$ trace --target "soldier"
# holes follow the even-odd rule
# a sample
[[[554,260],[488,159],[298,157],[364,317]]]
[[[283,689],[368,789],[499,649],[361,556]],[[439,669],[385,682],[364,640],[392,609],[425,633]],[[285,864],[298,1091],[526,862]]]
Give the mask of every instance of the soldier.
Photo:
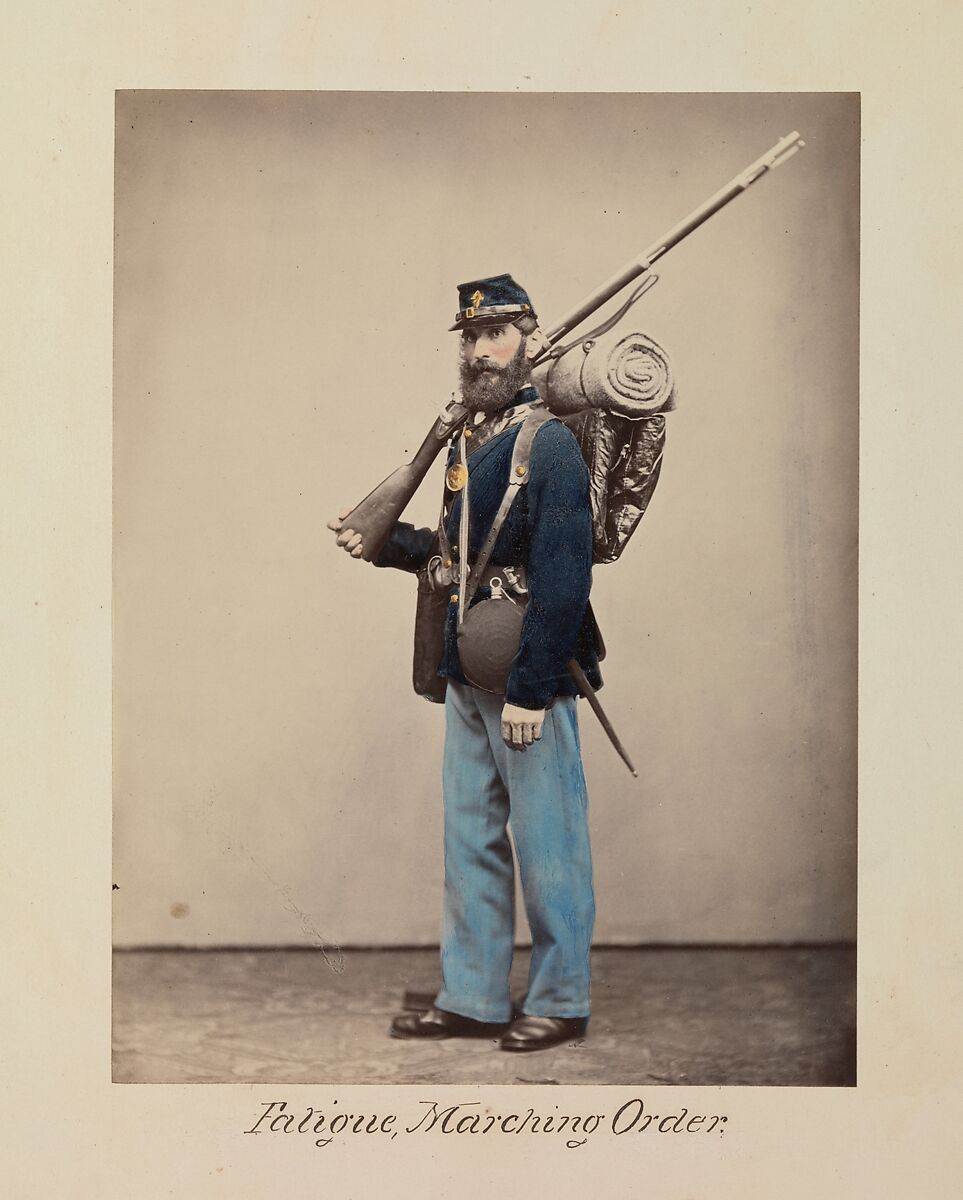
[[[587,469],[575,438],[558,420],[551,420],[531,382],[532,361],[546,344],[527,293],[507,274],[459,285],[459,311],[452,329],[461,334],[461,399],[471,416],[450,446],[440,554],[430,563],[436,584],[451,594],[438,674],[447,680],[443,773],[445,871],[441,960],[443,985],[431,1010],[396,1016],[389,1032],[397,1038],[498,1037],[502,1050],[536,1051],[585,1034],[589,1015],[590,954],[594,909],[586,795],[576,713],[577,685],[565,665],[575,656],[592,686],[599,686],[597,630],[588,603],[591,583],[592,533]],[[494,594],[525,609],[503,694],[494,694],[468,682],[459,653],[459,618]],[[514,1012],[508,986],[515,934],[513,854],[507,831],[510,822],[533,945],[527,991],[519,1013]],[[438,544],[434,531],[397,522],[375,564],[423,572]],[[466,576],[500,518],[489,564],[473,596],[467,597]],[[341,547],[360,558],[362,538],[339,519],[328,522]],[[524,478],[506,514],[498,518],[513,470]],[[526,436],[531,446],[521,463],[517,457]]]

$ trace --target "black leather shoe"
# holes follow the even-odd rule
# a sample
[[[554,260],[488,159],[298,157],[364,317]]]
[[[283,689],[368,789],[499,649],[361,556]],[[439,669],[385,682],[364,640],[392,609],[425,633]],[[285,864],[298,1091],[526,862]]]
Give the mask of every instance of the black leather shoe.
[[[477,1021],[448,1011],[432,1007],[425,1012],[406,1012],[394,1018],[390,1028],[390,1036],[403,1039],[439,1039],[457,1037],[496,1038],[507,1029],[508,1022],[490,1023]]]
[[[562,1018],[523,1015],[514,1021],[501,1038],[499,1044],[501,1049],[515,1052],[540,1050],[584,1036],[588,1022],[588,1017]]]

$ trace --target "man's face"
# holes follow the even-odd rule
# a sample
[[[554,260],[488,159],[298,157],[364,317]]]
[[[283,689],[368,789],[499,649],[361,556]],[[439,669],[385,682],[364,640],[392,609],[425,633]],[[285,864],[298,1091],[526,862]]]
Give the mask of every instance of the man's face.
[[[490,362],[499,367],[506,367],[518,351],[522,338],[521,332],[512,324],[485,325],[475,329],[470,328],[462,331],[461,346],[463,357],[468,364],[483,362]]]
[[[526,338],[513,324],[498,324],[466,329],[462,331],[460,373],[463,404],[475,412],[493,412],[509,403],[520,388],[530,382],[531,368],[526,352]]]

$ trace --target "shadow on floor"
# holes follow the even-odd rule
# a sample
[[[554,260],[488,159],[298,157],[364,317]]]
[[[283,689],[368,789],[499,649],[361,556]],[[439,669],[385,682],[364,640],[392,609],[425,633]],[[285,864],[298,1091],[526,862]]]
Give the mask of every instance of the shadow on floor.
[[[113,1080],[134,1083],[316,1083],[633,1084],[847,1086],[855,1085],[855,950],[850,945],[782,948],[653,947],[596,949],[593,953],[593,1016],[585,1040],[525,1056],[505,1054],[492,1042],[460,1039],[426,1043],[389,1039],[386,1031],[406,989],[431,990],[437,981],[437,950],[346,950],[340,974],[313,950],[125,950],[113,954]],[[523,994],[529,952],[519,951],[513,973],[513,993]]]

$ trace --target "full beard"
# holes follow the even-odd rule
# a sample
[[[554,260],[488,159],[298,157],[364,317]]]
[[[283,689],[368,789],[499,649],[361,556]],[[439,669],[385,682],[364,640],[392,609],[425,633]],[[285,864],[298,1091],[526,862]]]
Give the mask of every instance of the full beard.
[[[511,361],[504,366],[484,362],[472,364],[462,361],[459,368],[462,403],[473,412],[493,413],[509,404],[520,389],[530,383],[532,371],[531,365],[525,354],[525,339],[523,339]]]

